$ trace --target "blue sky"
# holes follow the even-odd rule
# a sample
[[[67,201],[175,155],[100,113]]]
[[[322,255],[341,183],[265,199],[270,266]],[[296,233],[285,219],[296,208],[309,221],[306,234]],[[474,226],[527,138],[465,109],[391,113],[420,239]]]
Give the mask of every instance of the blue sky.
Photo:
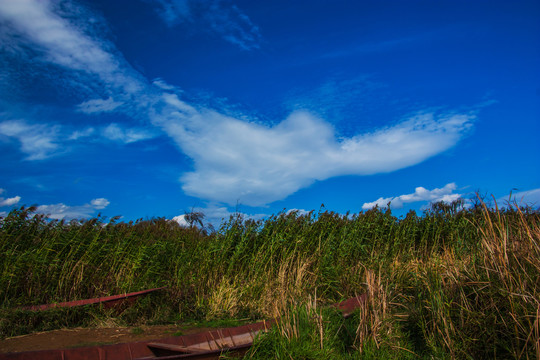
[[[323,203],[328,210],[353,213],[389,203],[398,216],[411,209],[421,210],[431,202],[473,197],[475,190],[506,200],[511,191],[519,201],[540,204],[540,124],[540,1],[296,1],[144,0],[86,1],[0,0],[0,216],[21,205],[38,205],[38,211],[56,218],[89,218],[100,213],[109,217],[120,215],[126,220],[154,217],[174,218],[192,210],[203,211],[214,224],[236,210],[256,219],[285,209],[318,210]]]

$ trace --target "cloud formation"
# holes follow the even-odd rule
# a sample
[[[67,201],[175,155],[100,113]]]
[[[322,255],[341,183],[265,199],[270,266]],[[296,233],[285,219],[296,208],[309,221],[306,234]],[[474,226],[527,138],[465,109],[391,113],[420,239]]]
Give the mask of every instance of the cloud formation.
[[[362,207],[363,210],[368,210],[377,206],[381,208],[387,207],[389,203],[391,208],[397,209],[402,208],[405,203],[422,202],[426,201],[433,202],[437,202],[441,201],[449,203],[458,199],[463,195],[461,194],[453,193],[457,187],[455,183],[450,183],[441,188],[436,188],[432,190],[425,189],[424,187],[417,187],[414,193],[401,195],[394,197],[382,198],[382,197],[372,202],[364,203]]]
[[[71,133],[68,137],[68,140],[77,140],[81,138],[84,138],[92,136],[96,131],[95,128],[91,127],[89,127],[82,130],[76,130]]]
[[[199,26],[219,35],[226,41],[239,47],[244,50],[249,50],[258,49],[262,38],[259,28],[252,22],[248,16],[244,13],[235,5],[229,6],[228,2],[221,0],[198,1],[194,0],[146,0],[156,5],[155,10],[164,22],[170,27],[183,23],[199,24]]]
[[[156,136],[156,132],[147,129],[137,128],[126,128],[116,123],[112,123],[103,129],[102,133],[104,137],[110,140],[121,142],[127,144],[144,140],[150,139]]]
[[[21,197],[20,196],[16,196],[11,198],[6,198],[0,197],[0,207],[9,206],[15,205],[16,204],[20,201]],[[0,194],[4,193],[5,191],[4,189],[0,188]]]
[[[16,204],[20,201],[21,197],[19,196],[15,196],[15,197],[4,199],[5,198],[0,198],[0,206],[11,206]]]
[[[148,0],[146,1],[152,3],[157,6],[155,6],[155,10],[161,18],[167,25],[171,27],[181,22],[187,21],[191,21],[191,14],[189,2],[188,0]]]
[[[393,171],[417,164],[454,146],[472,125],[475,115],[419,114],[393,126],[342,140],[338,140],[331,125],[307,112],[297,111],[277,125],[270,127],[233,118],[208,109],[198,110],[183,102],[177,96],[168,96],[165,100],[169,106],[163,113],[153,115],[154,123],[162,127],[184,152],[194,160],[194,171],[186,173],[181,177],[184,191],[189,195],[235,205],[238,201],[245,205],[260,206],[282,199],[313,182],[344,175],[365,175]]]
[[[90,204],[96,209],[102,209],[108,206],[110,203],[107,199],[103,198],[99,198],[91,200]]]
[[[15,2],[0,2],[0,16],[27,41],[33,43],[44,55],[41,60],[72,71],[74,81],[78,81],[80,72],[97,79],[109,97],[105,100],[92,99],[79,104],[78,110],[89,114],[107,111],[122,111],[127,115],[144,119],[170,136],[181,150],[193,160],[194,168],[181,177],[182,187],[186,194],[212,201],[217,201],[233,205],[239,202],[246,205],[259,206],[283,199],[314,182],[345,175],[365,175],[393,171],[417,164],[456,145],[471,127],[475,118],[474,114],[420,113],[391,126],[346,138],[338,138],[332,124],[306,111],[295,111],[276,125],[267,126],[243,117],[232,117],[217,110],[184,101],[176,89],[159,79],[151,83],[129,65],[113,45],[93,34],[85,24],[76,24],[74,19],[60,16],[52,3],[33,0],[23,0]],[[254,48],[259,40],[258,30],[237,7],[224,7],[220,1],[204,2],[158,0],[168,16],[201,16],[229,41],[248,48]],[[43,127],[34,142],[27,140],[34,129],[23,122],[5,122],[0,125],[0,132],[19,139],[30,159],[45,158],[57,149],[54,127]],[[127,143],[150,138],[148,130],[111,123],[101,132],[107,139]],[[88,129],[70,134],[72,139],[90,136],[94,132]]]
[[[96,76],[98,81],[114,92],[128,97],[138,93],[145,88],[145,81],[137,72],[129,71],[124,58],[115,50],[114,46],[104,39],[92,37],[92,29],[91,22],[81,22],[69,17],[70,13],[64,15],[58,3],[50,1],[19,0],[0,2],[0,20],[9,32],[14,32],[20,35],[1,39],[9,44],[4,47],[13,51],[21,51],[21,44],[12,42],[20,42],[24,45],[31,44],[34,53],[39,55],[43,61],[77,72],[75,79],[80,82],[86,80],[80,78],[81,75]],[[70,4],[72,12],[76,12],[78,16],[94,20],[97,16],[88,12],[83,8]],[[82,109],[96,109],[100,103],[90,101],[90,105],[86,102],[87,106],[82,105]],[[106,102],[101,104],[101,108],[112,105]]]
[[[179,215],[172,218],[171,220],[177,222],[180,226],[185,227],[190,227],[190,225],[188,221],[186,220],[186,216],[184,213],[183,215]]]
[[[20,151],[28,155],[25,159],[31,161],[44,160],[66,151],[66,144],[96,135],[96,129],[92,127],[79,130],[71,131],[65,127],[59,125],[30,123],[24,120],[17,120],[7,120],[0,123],[0,141],[2,136],[15,139],[20,143]],[[151,139],[157,136],[158,132],[152,129],[138,128],[131,128],[115,123],[113,123],[99,128],[99,138],[126,144]]]
[[[75,206],[66,205],[62,203],[38,206],[35,212],[39,214],[43,214],[52,219],[83,219],[88,218],[98,210],[101,210],[107,207],[111,203],[105,198],[96,198],[86,204]],[[11,198],[6,198],[0,197],[0,207],[12,206],[16,204],[22,199],[19,195]],[[1,212],[0,217],[4,217],[8,214],[5,212]],[[2,194],[6,191],[0,187],[0,194]]]
[[[47,158],[59,150],[57,142],[59,129],[57,126],[53,126],[41,124],[30,124],[23,120],[9,120],[0,122],[0,135],[17,139],[21,145],[21,151],[27,154],[26,160],[42,160]]]
[[[78,105],[78,110],[83,113],[92,114],[113,111],[124,103],[120,102],[116,102],[111,96],[107,99],[92,99],[84,102]]]
[[[87,219],[93,215],[97,210],[101,210],[109,205],[109,201],[104,198],[92,199],[88,204],[73,206],[69,206],[62,203],[47,205],[41,205],[37,207],[36,212],[42,214],[46,215],[50,218],[59,220],[64,219],[68,220],[71,219]]]

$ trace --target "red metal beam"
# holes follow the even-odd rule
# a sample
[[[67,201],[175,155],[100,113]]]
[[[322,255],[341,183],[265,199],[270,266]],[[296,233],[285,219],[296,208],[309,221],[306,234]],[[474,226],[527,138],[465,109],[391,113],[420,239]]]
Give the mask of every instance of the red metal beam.
[[[73,307],[93,304],[102,303],[107,307],[112,307],[124,301],[133,301],[137,298],[146,294],[160,290],[165,289],[165,287],[161,287],[141,291],[110,296],[79,300],[58,303],[39,305],[32,306],[28,306],[23,308],[24,310],[35,311],[47,310],[48,309],[60,307]]]

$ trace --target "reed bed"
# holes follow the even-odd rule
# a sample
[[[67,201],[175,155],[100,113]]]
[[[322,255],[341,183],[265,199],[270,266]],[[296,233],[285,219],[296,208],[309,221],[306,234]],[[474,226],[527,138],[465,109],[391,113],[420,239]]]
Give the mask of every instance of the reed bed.
[[[252,357],[299,358],[446,358],[450,359],[493,358],[540,359],[540,216],[538,211],[509,205],[503,209],[486,206],[481,200],[469,208],[459,201],[451,204],[437,203],[420,215],[412,211],[398,219],[388,210],[379,208],[356,214],[338,214],[324,209],[306,214],[282,212],[260,221],[247,220],[236,214],[212,232],[200,226],[185,227],[161,218],[126,223],[99,217],[84,221],[53,221],[34,213],[32,208],[16,208],[0,221],[0,334],[4,337],[53,328],[86,325],[159,323],[204,320],[279,318],[279,325],[247,354]],[[148,296],[131,308],[113,312],[95,306],[76,309],[58,309],[37,313],[20,310],[21,306],[74,300],[141,290],[166,285],[166,291]],[[362,293],[368,293],[367,303],[346,321],[324,306]]]

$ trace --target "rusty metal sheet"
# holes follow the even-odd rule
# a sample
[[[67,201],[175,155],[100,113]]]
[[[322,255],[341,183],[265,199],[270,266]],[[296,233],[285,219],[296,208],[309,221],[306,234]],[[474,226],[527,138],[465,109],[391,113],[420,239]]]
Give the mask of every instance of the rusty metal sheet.
[[[24,310],[37,311],[45,310],[53,308],[62,307],[73,307],[94,304],[103,303],[105,307],[110,307],[115,306],[122,302],[126,301],[133,302],[137,298],[144,295],[160,290],[165,289],[165,287],[159,287],[161,288],[156,288],[139,291],[135,292],[109,296],[65,302],[56,303],[23,307]]]
[[[43,351],[32,351],[20,353],[16,353],[0,354],[0,359],[3,360],[60,360],[64,360],[62,353],[58,350],[45,350]]]
[[[344,317],[347,318],[351,316],[354,311],[364,305],[367,299],[367,294],[363,294],[347,300],[346,300],[335,305],[333,306],[339,309],[343,314]]]

